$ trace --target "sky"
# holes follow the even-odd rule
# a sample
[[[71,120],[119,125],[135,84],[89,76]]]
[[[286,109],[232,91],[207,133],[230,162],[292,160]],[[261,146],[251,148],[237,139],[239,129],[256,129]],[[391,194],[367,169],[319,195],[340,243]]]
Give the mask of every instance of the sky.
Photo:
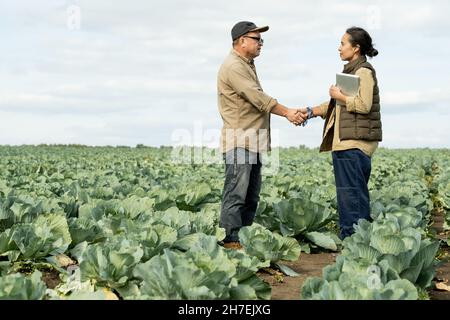
[[[265,42],[260,56],[254,59],[263,90],[287,107],[313,106],[328,100],[328,87],[335,82],[335,74],[342,71],[343,65],[338,53],[340,38],[349,26],[363,27],[371,34],[379,55],[370,61],[376,69],[380,88],[383,140],[379,145],[388,148],[450,148],[450,34],[450,1],[364,1],[234,0],[222,1],[200,0],[130,1],[83,0],[25,1],[1,1],[0,38],[0,145],[40,144],[134,145],[141,144],[152,146],[190,144],[217,147],[222,123],[217,104],[216,77],[221,64],[231,49],[231,28],[237,21],[248,20],[271,28],[263,35]],[[314,119],[305,127],[295,127],[284,118],[273,115],[271,123],[274,146],[320,146],[323,123],[322,119]]]

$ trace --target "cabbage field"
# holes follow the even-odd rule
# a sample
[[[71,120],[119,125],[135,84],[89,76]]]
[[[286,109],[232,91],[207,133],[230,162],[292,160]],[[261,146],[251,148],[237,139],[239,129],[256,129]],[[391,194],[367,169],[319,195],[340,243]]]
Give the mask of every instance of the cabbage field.
[[[310,277],[303,283],[297,299],[426,299],[428,290],[434,287],[435,272],[441,250],[448,248],[449,240],[445,233],[438,235],[431,226],[436,215],[442,216],[444,230],[450,229],[450,150],[378,150],[373,158],[370,191],[373,222],[360,221],[354,235],[340,242],[338,236],[335,187],[330,155],[306,148],[286,148],[279,150],[280,166],[277,173],[264,175],[260,201],[254,225],[241,229],[240,237],[244,250],[223,249],[217,242],[225,236],[218,224],[224,175],[223,164],[185,164],[172,162],[172,148],[126,147],[42,146],[0,147],[0,299],[272,299],[272,287],[259,276],[262,272],[278,270],[285,277],[297,277],[299,272],[287,266],[288,261],[302,261],[302,256],[322,252],[337,252],[336,262],[323,268],[321,277]]]

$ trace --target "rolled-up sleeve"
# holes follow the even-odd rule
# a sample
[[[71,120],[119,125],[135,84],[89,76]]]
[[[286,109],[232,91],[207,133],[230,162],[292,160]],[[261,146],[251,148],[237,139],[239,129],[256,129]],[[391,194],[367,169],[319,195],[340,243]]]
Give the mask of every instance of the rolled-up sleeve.
[[[348,112],[364,114],[368,114],[370,111],[372,106],[373,98],[374,81],[371,70],[366,68],[359,68],[355,74],[360,77],[360,89],[357,96],[353,97],[346,97],[346,108]]]
[[[242,98],[246,100],[252,105],[260,111],[269,113],[277,104],[277,100],[264,93],[262,89],[254,79],[244,70],[237,65],[234,65],[230,70],[228,77],[229,83],[233,88]]]
[[[328,107],[330,102],[329,101],[325,101],[327,102],[324,102],[317,106],[319,108],[321,115],[321,116],[324,120],[326,118],[327,110],[328,112]]]

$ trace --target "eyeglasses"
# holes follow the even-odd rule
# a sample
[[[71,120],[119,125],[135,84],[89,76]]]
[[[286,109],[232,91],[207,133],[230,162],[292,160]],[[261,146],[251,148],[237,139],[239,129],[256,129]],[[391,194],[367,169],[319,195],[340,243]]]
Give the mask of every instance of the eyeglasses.
[[[258,43],[263,44],[264,42],[264,40],[263,39],[259,37],[245,36],[243,37],[250,38],[251,38],[257,41]]]

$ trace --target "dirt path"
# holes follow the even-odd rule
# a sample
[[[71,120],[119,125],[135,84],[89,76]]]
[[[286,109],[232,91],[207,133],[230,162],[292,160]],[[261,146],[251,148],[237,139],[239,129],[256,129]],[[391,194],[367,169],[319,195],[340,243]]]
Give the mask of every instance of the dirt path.
[[[450,287],[450,248],[446,247],[440,249],[439,256],[442,262],[438,266],[436,269],[436,273],[434,281],[437,283],[443,282]],[[434,212],[433,217],[434,224],[430,227],[436,232],[436,238],[443,240],[449,238],[450,231],[444,232],[443,228],[444,216],[444,212],[442,211]],[[450,300],[450,291],[437,290],[434,286],[429,292],[430,298],[432,300]]]
[[[292,262],[285,262],[284,264],[288,266],[295,271],[300,274],[298,277],[292,277],[273,275],[264,272],[260,272],[259,275],[263,280],[269,283],[272,287],[272,300],[300,300],[300,290],[306,278],[313,276],[322,276],[322,269],[326,266],[332,264],[335,260],[334,254],[328,253],[306,254],[302,253],[298,261]],[[281,278],[283,282],[280,282]]]
[[[449,262],[450,256],[450,248],[447,247],[443,250],[442,255],[445,256],[447,261],[443,263],[437,267],[434,281],[437,283],[443,283],[447,285],[450,290],[450,260]],[[428,292],[431,300],[450,300],[450,291],[440,290],[434,288]]]

